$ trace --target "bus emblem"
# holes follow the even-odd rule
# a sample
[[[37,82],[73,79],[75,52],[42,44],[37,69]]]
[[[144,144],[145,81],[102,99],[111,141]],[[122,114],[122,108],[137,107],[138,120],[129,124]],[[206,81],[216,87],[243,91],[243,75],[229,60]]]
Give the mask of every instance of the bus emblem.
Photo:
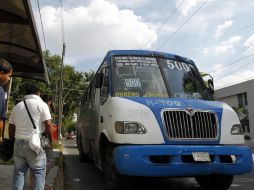
[[[195,112],[196,111],[192,108],[193,107],[189,105],[189,106],[186,107],[186,111],[188,115],[193,116]]]

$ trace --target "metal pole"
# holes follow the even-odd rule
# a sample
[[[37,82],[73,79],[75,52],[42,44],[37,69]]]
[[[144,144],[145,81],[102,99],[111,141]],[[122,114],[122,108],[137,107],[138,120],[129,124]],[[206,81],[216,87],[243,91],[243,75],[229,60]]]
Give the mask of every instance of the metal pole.
[[[58,110],[58,139],[61,139],[62,135],[61,136],[62,123],[62,119],[63,103],[63,85],[64,87],[63,82],[63,64],[65,53],[65,49],[66,47],[64,42],[63,44],[63,48],[61,64],[60,73],[59,90],[59,102],[58,107],[59,105]]]

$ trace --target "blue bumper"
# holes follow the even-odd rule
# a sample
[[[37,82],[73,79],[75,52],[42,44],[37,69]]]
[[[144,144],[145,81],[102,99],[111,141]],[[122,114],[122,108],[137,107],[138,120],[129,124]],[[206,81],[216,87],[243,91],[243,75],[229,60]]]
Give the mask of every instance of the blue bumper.
[[[252,168],[252,153],[250,149],[246,147],[238,146],[195,146],[173,145],[129,145],[127,146],[119,146],[114,149],[115,162],[117,169],[121,174],[135,176],[152,176],[156,177],[185,176],[191,176],[211,174],[238,175],[250,172]],[[192,152],[208,152],[211,158],[211,162],[195,162],[192,157]],[[236,161],[231,163],[230,155],[236,155]]]

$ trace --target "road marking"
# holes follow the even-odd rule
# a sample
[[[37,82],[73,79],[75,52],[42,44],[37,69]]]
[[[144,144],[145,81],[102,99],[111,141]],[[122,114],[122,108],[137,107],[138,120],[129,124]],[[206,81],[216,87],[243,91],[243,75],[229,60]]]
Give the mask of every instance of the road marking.
[[[237,179],[244,180],[242,182],[250,181],[254,182],[254,179],[244,178],[235,178]]]
[[[75,182],[80,182],[80,179],[78,178],[72,180]]]
[[[241,185],[235,184],[231,184],[231,187],[239,187]]]
[[[234,180],[235,182],[240,183],[247,183],[251,181],[252,182],[254,182],[254,179],[245,178],[241,177],[236,177]]]

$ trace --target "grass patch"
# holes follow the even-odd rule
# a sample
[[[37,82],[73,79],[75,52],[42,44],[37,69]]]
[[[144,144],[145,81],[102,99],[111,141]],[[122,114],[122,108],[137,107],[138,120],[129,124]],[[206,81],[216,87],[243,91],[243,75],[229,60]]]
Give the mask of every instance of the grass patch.
[[[56,142],[52,142],[53,149],[59,149],[61,152],[63,148],[63,145],[58,141],[54,141]]]

